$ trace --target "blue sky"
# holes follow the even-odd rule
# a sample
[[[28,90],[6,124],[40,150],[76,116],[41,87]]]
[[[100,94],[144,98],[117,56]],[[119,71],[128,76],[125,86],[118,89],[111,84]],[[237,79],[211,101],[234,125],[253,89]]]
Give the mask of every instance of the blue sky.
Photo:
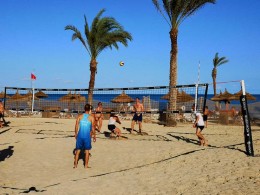
[[[95,85],[96,88],[119,87],[163,86],[169,84],[169,55],[170,49],[169,26],[155,8],[151,0],[134,0],[130,1],[122,0],[0,0],[0,57],[1,73],[0,88],[5,86],[20,87],[31,87],[30,73],[34,72],[37,77],[35,88],[87,88],[89,80],[89,65],[90,57],[79,41],[71,41],[72,32],[63,30],[65,26],[70,24],[74,25],[83,32],[85,14],[89,23],[103,7],[106,11],[103,16],[112,16],[133,36],[133,40],[128,47],[120,46],[119,50],[105,50],[98,58],[98,72]],[[178,46],[179,50],[178,57],[178,84],[192,84],[197,82],[199,61],[200,63],[200,83],[212,83],[211,72],[213,67],[212,60],[217,52],[222,56],[228,57],[230,62],[218,68],[217,81],[236,81],[244,79],[247,91],[254,94],[260,93],[259,79],[260,75],[260,41],[259,37],[260,23],[260,0],[243,1],[239,0],[217,0],[216,5],[208,4],[182,23],[179,29]],[[230,92],[236,92],[240,89],[238,83],[218,85],[218,90],[223,90],[226,86]],[[119,61],[125,61],[125,66],[119,67]],[[210,87],[210,93],[212,93],[212,87]]]

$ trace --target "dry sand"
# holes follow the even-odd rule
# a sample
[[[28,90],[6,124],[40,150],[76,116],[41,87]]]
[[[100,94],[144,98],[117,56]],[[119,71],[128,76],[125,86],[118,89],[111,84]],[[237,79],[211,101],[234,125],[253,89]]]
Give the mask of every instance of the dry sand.
[[[210,144],[207,148],[199,146],[191,124],[180,123],[177,127],[166,127],[156,124],[144,123],[144,129],[149,135],[130,135],[123,127],[130,128],[130,121],[124,121],[120,127],[128,140],[113,140],[108,138],[103,134],[97,134],[97,142],[93,143],[92,156],[90,160],[91,169],[84,169],[81,159],[77,169],[73,169],[73,150],[75,145],[74,130],[75,119],[16,118],[6,118],[11,121],[10,127],[5,127],[0,130],[0,194],[18,194],[23,193],[40,194],[214,194],[260,194],[260,126],[252,126],[255,157],[246,157],[242,126],[226,126],[209,123],[209,127],[203,131]],[[106,131],[107,121],[104,121],[102,130]]]

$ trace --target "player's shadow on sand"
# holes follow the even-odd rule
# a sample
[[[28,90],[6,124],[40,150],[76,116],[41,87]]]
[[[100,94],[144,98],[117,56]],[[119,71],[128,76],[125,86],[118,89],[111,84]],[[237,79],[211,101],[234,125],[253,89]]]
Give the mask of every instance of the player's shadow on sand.
[[[80,152],[78,161],[82,160],[83,161],[83,165],[85,165],[85,152],[86,151],[82,150]],[[76,151],[76,147],[73,151],[74,159],[75,157]],[[91,157],[91,154],[90,155]]]
[[[10,146],[6,149],[0,150],[0,161],[4,161],[6,158],[10,158],[13,154],[14,150],[13,151],[14,146]]]
[[[111,134],[111,132],[105,131],[104,130],[104,135],[106,138],[110,138]]]
[[[197,145],[199,145],[199,140],[191,139],[192,138],[187,138],[183,136],[178,136],[170,134],[166,134],[168,135],[178,140],[178,141],[181,140],[186,142],[187,143],[191,143]],[[209,144],[208,146],[210,146]]]

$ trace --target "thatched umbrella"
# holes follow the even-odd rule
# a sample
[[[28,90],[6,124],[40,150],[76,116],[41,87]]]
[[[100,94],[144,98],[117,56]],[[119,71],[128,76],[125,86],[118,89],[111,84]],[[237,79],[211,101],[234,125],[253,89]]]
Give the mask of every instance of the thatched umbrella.
[[[18,89],[17,92],[13,95],[12,95],[10,99],[13,100],[18,100],[24,97],[22,96],[24,95],[19,94]]]
[[[46,98],[49,96],[43,92],[41,90],[36,93],[35,94],[36,97],[41,98]]]
[[[79,104],[81,103],[85,103],[86,101],[86,97],[79,94],[76,94],[76,93],[71,96],[71,101],[74,105],[74,108],[76,103],[77,105],[77,110],[79,113]]]
[[[65,95],[60,98],[59,97],[59,101],[63,102],[67,102],[68,103],[68,107],[70,110],[70,103],[72,100],[72,94],[70,91],[69,93]]]
[[[27,94],[23,95],[24,96],[20,99],[23,101],[30,101],[33,99],[33,95],[30,90]],[[34,100],[37,100],[40,99],[35,96],[34,97]]]
[[[190,95],[186,93],[186,92],[182,90],[181,92],[177,91],[177,102],[188,102],[194,100],[194,98]],[[169,100],[169,93],[167,94],[160,98],[162,99]]]
[[[9,98],[11,102],[16,102],[16,110],[18,107],[18,105],[20,101],[23,101],[21,100],[25,97],[23,95],[19,94],[18,89],[17,92]]]
[[[125,111],[125,105],[123,104],[127,103],[130,103],[136,101],[129,96],[123,91],[120,95],[116,96],[115,98],[110,101],[113,103],[121,103],[119,110],[121,110],[123,107],[123,111]]]
[[[210,100],[215,101],[221,101],[220,98],[220,97],[222,94],[221,90],[220,93],[221,94],[217,94],[210,99]]]
[[[228,110],[229,106],[231,100],[235,100],[234,95],[228,92],[226,88],[224,93],[219,92],[221,93],[220,94],[215,96],[211,98],[212,101],[216,101],[220,102],[222,101],[224,102],[226,106],[226,110]]]
[[[234,94],[233,97],[234,100],[240,100],[240,97],[243,93],[241,89],[240,91]],[[246,96],[247,100],[256,100],[256,97],[255,97],[249,93],[246,92]]]
[[[30,90],[27,94],[23,95],[23,97],[19,100],[22,101],[26,101],[28,106],[32,109],[33,109],[32,104],[33,106],[33,99],[34,98],[34,100],[38,100],[40,99],[35,96],[34,97],[33,96],[32,92]]]
[[[67,102],[68,104],[69,110],[70,108],[70,104],[73,103],[74,103],[74,106],[77,102],[78,103],[86,102],[86,98],[83,96],[79,94],[72,94],[70,91],[69,93],[63,96],[58,100],[62,102]],[[79,108],[78,109],[79,111]]]
[[[129,96],[123,91],[122,94],[119,95],[115,97],[115,98],[110,101],[113,103],[129,103],[134,102],[134,99],[133,99]]]
[[[0,94],[0,99],[2,99],[6,97],[7,98],[9,98],[11,97],[6,94],[6,95],[5,97],[5,93],[2,91]]]

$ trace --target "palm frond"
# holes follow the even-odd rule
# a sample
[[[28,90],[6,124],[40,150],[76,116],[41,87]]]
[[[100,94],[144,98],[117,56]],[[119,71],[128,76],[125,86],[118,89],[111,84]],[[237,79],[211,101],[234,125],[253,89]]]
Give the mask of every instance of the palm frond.
[[[82,37],[81,33],[80,32],[75,26],[71,25],[67,25],[65,28],[65,30],[70,30],[74,32],[72,36],[72,41],[77,40],[75,39],[79,39],[83,45],[86,49],[89,54],[90,54],[90,52],[87,46],[85,41]]]
[[[169,20],[167,19],[162,10],[158,1],[159,0],[152,0],[154,5],[155,5],[155,6],[157,10],[163,17],[166,21],[171,28],[171,18],[168,14],[169,18]]]
[[[204,6],[208,3],[213,3],[213,4],[217,1],[215,0],[162,0],[163,4],[163,7],[165,12],[168,16],[170,21],[170,26],[174,28],[178,28],[179,25],[187,18],[198,10]],[[153,0],[153,3],[158,11],[160,12],[162,16],[166,19],[162,10],[159,3],[159,0]]]
[[[229,62],[228,58],[227,60],[226,57],[220,57],[219,59],[218,53],[216,53],[214,59],[213,57],[213,62],[214,68],[218,67],[219,66],[228,62]]]

